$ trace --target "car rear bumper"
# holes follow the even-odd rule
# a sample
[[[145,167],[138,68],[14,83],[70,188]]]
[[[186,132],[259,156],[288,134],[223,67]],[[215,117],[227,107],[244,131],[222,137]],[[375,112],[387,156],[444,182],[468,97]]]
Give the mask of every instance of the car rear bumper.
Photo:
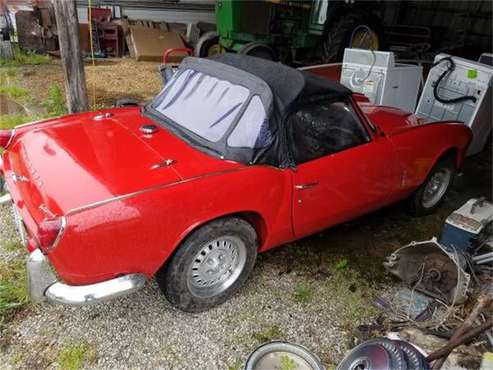
[[[2,189],[7,191],[4,195],[0,196],[0,205],[6,205],[10,204],[12,207],[12,213],[19,236],[23,245],[26,246],[30,253],[26,263],[28,288],[29,295],[32,302],[39,302],[46,299],[51,302],[79,306],[98,303],[129,294],[139,289],[144,286],[147,280],[144,274],[134,273],[120,276],[116,278],[93,284],[72,286],[59,281],[46,256],[38,247],[37,242],[31,237],[27,233],[24,221],[7,188],[6,189],[1,183]],[[0,170],[3,164],[0,156]]]
[[[93,284],[77,286],[73,286],[65,284],[57,280],[56,276],[52,270],[46,257],[39,249],[35,249],[30,255],[27,261],[28,288],[30,297],[33,302],[39,302],[46,299],[51,302],[64,304],[68,305],[79,306],[98,303],[129,294],[143,287],[146,282],[146,277],[142,274],[136,273],[121,276],[117,278]]]

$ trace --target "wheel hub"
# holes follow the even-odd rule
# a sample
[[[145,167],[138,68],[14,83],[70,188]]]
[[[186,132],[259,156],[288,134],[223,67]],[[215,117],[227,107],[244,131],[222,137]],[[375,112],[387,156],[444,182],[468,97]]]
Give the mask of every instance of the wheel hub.
[[[451,177],[451,173],[449,169],[444,169],[432,175],[424,189],[423,198],[423,206],[427,208],[431,208],[438,203],[445,193],[450,183]]]
[[[246,248],[243,242],[237,237],[230,236],[216,239],[203,245],[199,252],[195,256],[189,272],[189,288],[195,295],[203,297],[210,297],[221,293],[234,283],[241,273],[246,261]]]

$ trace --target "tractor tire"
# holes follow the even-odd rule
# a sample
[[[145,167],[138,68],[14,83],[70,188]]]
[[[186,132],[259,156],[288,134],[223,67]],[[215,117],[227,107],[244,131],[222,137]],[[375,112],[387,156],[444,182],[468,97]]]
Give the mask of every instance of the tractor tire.
[[[325,38],[321,46],[320,57],[321,55],[323,63],[337,62],[342,61],[345,48],[350,47],[351,40],[354,32],[360,28],[366,27],[371,30],[378,41],[377,42],[378,46],[376,50],[383,48],[383,33],[381,29],[380,23],[376,18],[372,19],[360,13],[347,13],[342,15],[339,19],[329,26],[326,31]]]
[[[251,42],[244,45],[237,53],[240,54],[252,56],[272,61],[277,61],[278,59],[276,51],[270,46],[264,43],[260,42]]]
[[[222,48],[219,43],[219,34],[215,31],[210,31],[203,34],[199,39],[194,49],[194,55],[198,57],[207,57],[221,52]]]

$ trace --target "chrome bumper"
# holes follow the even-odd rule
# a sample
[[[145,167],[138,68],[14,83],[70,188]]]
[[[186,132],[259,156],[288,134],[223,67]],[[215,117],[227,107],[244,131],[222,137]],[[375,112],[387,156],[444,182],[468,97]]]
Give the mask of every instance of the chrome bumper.
[[[28,289],[32,302],[39,302],[47,298],[49,302],[78,306],[99,303],[134,292],[144,286],[146,282],[145,275],[136,273],[125,275],[117,278],[94,284],[79,286],[71,286],[58,281],[49,264],[45,255],[37,248],[30,255],[27,261]]]

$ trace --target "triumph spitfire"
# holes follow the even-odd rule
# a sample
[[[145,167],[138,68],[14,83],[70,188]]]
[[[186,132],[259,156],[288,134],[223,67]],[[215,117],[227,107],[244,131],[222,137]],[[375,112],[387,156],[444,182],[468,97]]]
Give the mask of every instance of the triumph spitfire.
[[[73,115],[22,125],[13,130],[0,130],[0,144],[4,149],[1,169],[8,194],[3,197],[3,203],[11,202],[16,223],[30,255],[27,264],[30,295],[34,301],[44,300],[74,305],[99,302],[132,292],[154,277],[165,296],[174,306],[189,312],[203,311],[223,302],[238,290],[252,271],[257,254],[367,213],[397,201],[407,199],[411,212],[418,215],[431,213],[445,197],[471,139],[470,129],[458,122],[427,123],[412,114],[388,107],[376,106],[337,83],[309,73],[253,57],[224,54],[206,59],[186,58],[156,98],[144,107],[131,106]]]

